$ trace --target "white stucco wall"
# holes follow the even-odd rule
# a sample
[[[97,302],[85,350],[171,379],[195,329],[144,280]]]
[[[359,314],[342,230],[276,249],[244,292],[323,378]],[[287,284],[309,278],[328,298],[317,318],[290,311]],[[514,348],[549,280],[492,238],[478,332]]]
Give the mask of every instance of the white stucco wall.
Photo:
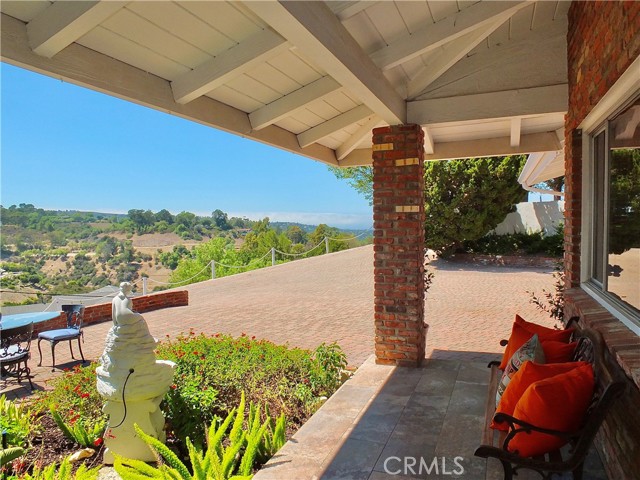
[[[555,228],[557,224],[563,221],[564,201],[529,202],[524,202],[517,204],[515,212],[509,213],[503,222],[499,224],[493,232],[499,235],[514,233],[529,233],[543,230],[547,235],[555,233]]]

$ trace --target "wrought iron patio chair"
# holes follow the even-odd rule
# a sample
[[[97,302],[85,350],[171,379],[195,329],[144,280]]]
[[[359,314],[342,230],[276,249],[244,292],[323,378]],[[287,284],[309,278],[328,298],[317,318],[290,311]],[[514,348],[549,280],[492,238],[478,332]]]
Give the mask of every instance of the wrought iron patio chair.
[[[71,341],[77,339],[81,357],[83,364],[85,361],[81,346],[80,339],[84,340],[82,328],[83,325],[84,305],[62,305],[62,311],[67,315],[66,328],[45,331],[38,334],[38,349],[40,357],[40,361],[38,365],[42,366],[42,354],[40,344],[42,340],[48,341],[51,347],[52,361],[52,371],[55,371],[55,346],[61,341],[68,340],[72,359],[75,359]]]
[[[31,339],[33,332],[33,321],[26,325],[10,328],[0,329],[0,365],[1,375],[4,380],[7,377],[16,377],[19,383],[25,376],[29,382],[31,389],[33,389],[28,361],[30,358],[30,351]]]

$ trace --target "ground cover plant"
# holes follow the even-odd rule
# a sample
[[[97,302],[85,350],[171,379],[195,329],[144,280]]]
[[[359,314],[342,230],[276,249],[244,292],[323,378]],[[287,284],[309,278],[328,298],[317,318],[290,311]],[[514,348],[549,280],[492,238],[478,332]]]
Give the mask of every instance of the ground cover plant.
[[[314,351],[303,350],[243,336],[236,338],[219,334],[209,336],[192,332],[160,342],[157,351],[158,358],[173,360],[176,364],[174,382],[161,405],[167,422],[168,450],[158,449],[161,458],[169,451],[187,469],[199,469],[204,465],[216,472],[214,478],[248,477],[274,454],[291,434],[340,386],[347,358],[337,344],[321,345]],[[2,452],[2,468],[8,479],[91,479],[100,465],[107,418],[102,411],[103,401],[96,389],[96,362],[84,367],[77,366],[53,380],[49,390],[40,392],[29,400],[28,408],[0,397],[0,420],[10,442]],[[88,448],[95,452],[88,458],[72,463],[67,460],[70,454]],[[169,468],[181,470],[180,464],[174,462]],[[135,471],[135,465],[122,461]]]
[[[243,335],[237,338],[219,334],[209,336],[192,332],[168,340],[158,346],[157,357],[176,362],[174,381],[163,406],[166,416],[169,420],[168,433],[180,441],[188,435],[196,445],[202,445],[205,437],[205,425],[210,425],[217,416],[223,418],[237,405],[243,391],[251,403],[266,406],[271,414],[277,416],[284,414],[289,421],[289,427],[296,429],[315,411],[325,397],[329,396],[339,387],[342,373],[346,365],[346,356],[336,344],[320,345],[314,352],[275,344]],[[181,445],[182,452],[186,452],[186,445]]]

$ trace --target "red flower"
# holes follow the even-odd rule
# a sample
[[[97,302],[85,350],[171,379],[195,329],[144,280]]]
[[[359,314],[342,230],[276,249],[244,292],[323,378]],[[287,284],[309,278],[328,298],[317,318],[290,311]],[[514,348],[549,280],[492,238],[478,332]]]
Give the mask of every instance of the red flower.
[[[177,387],[177,385],[175,384],[173,384],[169,387],[173,390],[175,390]]]
[[[103,442],[103,438],[97,438],[93,443],[94,446],[100,446]]]
[[[83,393],[79,396],[81,396],[81,398],[86,399],[84,398],[89,398],[90,394],[88,393]]]

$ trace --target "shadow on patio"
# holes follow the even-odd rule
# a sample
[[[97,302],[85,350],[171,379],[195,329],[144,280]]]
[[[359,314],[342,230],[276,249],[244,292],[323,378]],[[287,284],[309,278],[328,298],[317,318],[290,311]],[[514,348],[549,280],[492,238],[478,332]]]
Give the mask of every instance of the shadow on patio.
[[[485,362],[478,359],[494,360],[498,356],[489,353],[437,351],[418,369],[376,365],[372,355],[359,369],[296,434],[254,478],[258,480],[283,479],[362,480],[433,478],[502,479],[502,469],[499,462],[475,457],[473,453],[480,442],[489,373]],[[584,479],[607,479],[597,453],[593,450],[588,457],[584,473]],[[521,472],[519,479],[540,478],[532,472]]]

